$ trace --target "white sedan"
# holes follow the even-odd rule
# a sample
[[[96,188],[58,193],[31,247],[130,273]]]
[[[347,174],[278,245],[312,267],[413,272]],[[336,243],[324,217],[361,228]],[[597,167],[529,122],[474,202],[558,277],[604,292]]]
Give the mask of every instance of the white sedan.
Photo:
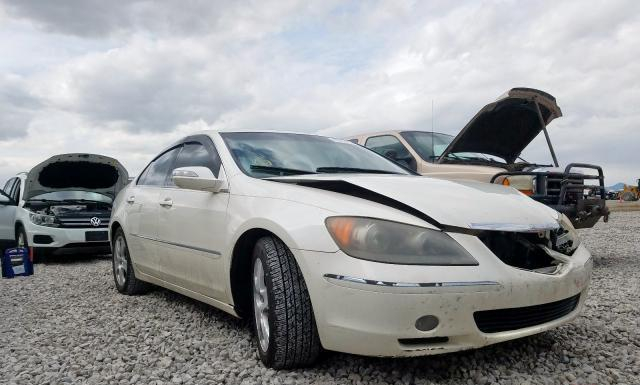
[[[476,182],[453,182],[420,176],[363,147],[344,141],[313,135],[273,132],[221,132],[208,131],[184,138],[162,152],[116,198],[109,230],[113,251],[113,271],[117,289],[124,294],[142,293],[149,282],[203,301],[236,316],[253,318],[259,356],[268,367],[289,368],[312,364],[322,349],[372,356],[410,356],[436,354],[479,347],[550,330],[575,318],[583,307],[591,275],[592,259],[567,218],[511,188]]]

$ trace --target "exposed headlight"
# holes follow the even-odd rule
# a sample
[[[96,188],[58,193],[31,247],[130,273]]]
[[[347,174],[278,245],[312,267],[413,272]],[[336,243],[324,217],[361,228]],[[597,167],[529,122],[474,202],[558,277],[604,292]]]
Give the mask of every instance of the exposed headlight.
[[[551,232],[551,240],[553,244],[553,249],[565,255],[572,255],[575,250],[579,247],[580,243],[579,235],[569,219],[566,215],[562,214],[559,221],[560,226],[558,229]]]
[[[535,177],[530,175],[518,175],[514,176],[508,176],[503,179],[502,184],[506,186],[510,186],[518,190],[526,195],[531,196],[535,194]]]
[[[37,213],[33,213],[33,212],[29,214],[29,216],[30,220],[33,224],[43,226],[53,227],[57,227],[59,226],[55,221],[55,216],[48,215]]]
[[[443,232],[400,223],[376,219],[360,217],[331,217],[326,219],[326,225],[331,235],[342,251],[353,257],[377,262],[397,264],[420,265],[478,265],[478,263],[466,250],[447,234]]]

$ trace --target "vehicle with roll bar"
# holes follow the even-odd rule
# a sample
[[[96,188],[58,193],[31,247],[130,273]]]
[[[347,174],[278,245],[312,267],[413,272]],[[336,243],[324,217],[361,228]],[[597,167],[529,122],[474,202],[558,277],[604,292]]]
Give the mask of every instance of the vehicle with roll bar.
[[[546,126],[563,115],[553,96],[545,92],[530,88],[513,88],[491,103],[482,108],[456,136],[430,131],[408,131],[397,130],[364,134],[348,138],[352,142],[365,146],[423,175],[452,180],[475,180],[512,186],[528,196],[561,212],[569,217],[576,228],[592,228],[599,219],[608,220],[609,211],[606,205],[606,195],[603,170],[600,166],[584,163],[571,163],[561,169]],[[554,164],[537,164],[522,159],[521,154],[542,131]]]

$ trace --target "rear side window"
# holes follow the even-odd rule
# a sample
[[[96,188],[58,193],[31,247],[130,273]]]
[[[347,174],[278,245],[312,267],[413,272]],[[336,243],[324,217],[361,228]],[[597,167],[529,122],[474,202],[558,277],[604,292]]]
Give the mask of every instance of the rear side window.
[[[172,171],[176,156],[181,147],[176,147],[164,153],[154,160],[145,170],[138,180],[138,185],[159,186],[164,186],[170,171]]]

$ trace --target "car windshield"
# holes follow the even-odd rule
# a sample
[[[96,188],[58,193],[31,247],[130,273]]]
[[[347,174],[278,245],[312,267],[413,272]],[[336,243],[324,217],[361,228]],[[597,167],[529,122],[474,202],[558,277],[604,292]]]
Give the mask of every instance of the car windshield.
[[[244,173],[250,176],[260,178],[287,175],[296,175],[322,173],[364,173],[387,174],[411,174],[409,171],[380,155],[363,147],[347,141],[312,135],[263,132],[244,132],[242,133],[225,133],[221,134],[235,161]]]
[[[433,162],[442,156],[443,153],[451,143],[455,137],[451,135],[420,131],[406,131],[401,133],[402,136],[420,156],[424,161]],[[502,158],[488,154],[472,152],[456,152],[447,154],[447,159],[460,160],[467,160],[506,163]]]
[[[92,201],[97,202],[112,203],[112,198],[105,195],[93,192],[83,191],[56,191],[38,195],[30,199],[30,201]]]

